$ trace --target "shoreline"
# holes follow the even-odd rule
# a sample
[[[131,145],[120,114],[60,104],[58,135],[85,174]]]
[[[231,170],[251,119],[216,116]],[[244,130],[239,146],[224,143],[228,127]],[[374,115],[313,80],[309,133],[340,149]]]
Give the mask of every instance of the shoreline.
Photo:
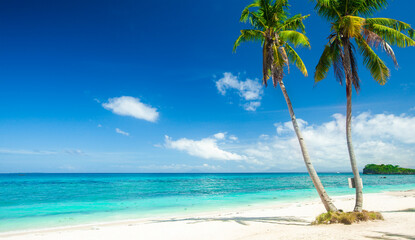
[[[262,239],[249,236],[253,235],[258,236],[274,233],[273,237],[282,235],[271,228],[288,227],[293,228],[291,234],[307,229],[307,231],[325,229],[329,232],[335,229],[342,231],[351,226],[341,225],[327,225],[313,226],[309,225],[317,215],[325,211],[319,199],[303,199],[290,203],[274,203],[260,204],[255,206],[239,207],[223,210],[183,214],[166,217],[154,217],[139,219],[130,219],[107,222],[101,222],[50,228],[4,232],[0,233],[0,238],[20,240],[21,239],[63,239],[86,238],[115,239],[115,236],[123,236],[123,239],[133,239],[137,234],[148,239],[163,239],[160,232],[154,229],[164,229],[166,233],[170,232],[177,236],[169,236],[168,239],[190,239],[194,238],[205,239],[213,238],[220,239]],[[364,209],[383,212],[386,221],[379,221],[364,223],[360,223],[356,225],[373,225],[381,229],[386,227],[386,222],[392,219],[401,219],[400,227],[405,226],[409,235],[415,238],[415,231],[411,226],[415,226],[415,189],[403,191],[391,191],[379,193],[365,193]],[[333,200],[337,207],[346,211],[351,211],[354,203],[354,195],[333,196]],[[202,226],[207,229],[212,229],[212,233],[220,234],[213,236],[200,236],[193,226]],[[286,239],[298,239],[295,237],[287,234]],[[402,215],[412,215],[408,221],[408,216]],[[261,231],[265,226],[267,231]],[[241,233],[246,238],[240,238]]]
[[[231,213],[234,212],[240,212],[273,208],[282,208],[286,206],[290,206],[294,204],[306,204],[312,202],[318,202],[321,200],[317,197],[312,197],[314,198],[302,199],[297,200],[293,203],[289,203],[288,200],[277,200],[277,203],[266,202],[256,203],[255,205],[241,206],[227,206],[219,210],[194,210],[194,212],[184,213],[167,214],[163,216],[153,217],[132,218],[128,219],[108,221],[102,221],[87,223],[69,225],[65,226],[61,226],[46,228],[38,228],[23,230],[15,230],[3,232],[0,232],[0,237],[6,236],[30,234],[30,233],[47,232],[76,229],[113,225],[119,225],[131,223],[138,223],[142,222],[158,220],[162,220],[168,218],[186,218],[194,216],[207,216],[220,214],[224,211]],[[355,197],[353,195],[344,195],[340,196],[336,197],[339,198]],[[372,192],[367,194],[373,194]]]

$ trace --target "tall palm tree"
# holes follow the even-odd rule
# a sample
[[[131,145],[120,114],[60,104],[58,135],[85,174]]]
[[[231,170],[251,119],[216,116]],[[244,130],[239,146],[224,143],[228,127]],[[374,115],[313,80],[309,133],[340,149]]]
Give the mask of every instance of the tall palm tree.
[[[379,84],[384,85],[390,76],[390,71],[383,61],[374,51],[373,47],[382,49],[391,57],[396,67],[398,66],[395,55],[390,45],[396,45],[400,47],[414,46],[414,31],[409,24],[397,20],[386,18],[368,18],[376,12],[388,5],[387,0],[314,0],[316,4],[315,8],[318,14],[332,23],[331,32],[328,38],[329,40],[316,67],[314,78],[316,83],[325,78],[331,66],[333,66],[335,77],[341,84],[345,79],[346,85],[347,106],[346,125],[346,134],[349,156],[354,177],[354,183],[356,190],[356,201],[354,211],[362,211],[363,200],[362,185],[353,148],[351,131],[352,101],[352,84],[355,88],[357,93],[360,89],[359,85],[360,81],[357,69],[356,52],[353,40],[363,58],[364,63],[366,67],[370,72],[372,76]]]
[[[236,41],[234,45],[234,51],[242,42],[251,41],[258,41],[262,43],[263,53],[263,84],[267,87],[267,79],[272,78],[274,87],[279,85],[285,98],[289,111],[295,132],[298,138],[301,149],[306,166],[313,183],[327,211],[338,211],[332,202],[325,190],[312,164],[303,138],[297,123],[291,102],[283,82],[284,68],[289,72],[289,64],[292,63],[307,77],[307,70],[302,60],[291,45],[295,47],[300,46],[310,47],[308,39],[305,35],[305,28],[302,21],[309,16],[299,14],[289,18],[288,15],[288,0],[255,0],[252,4],[248,5],[242,12],[240,20],[251,24],[252,28],[241,30],[241,34]],[[257,11],[250,11],[253,7]]]

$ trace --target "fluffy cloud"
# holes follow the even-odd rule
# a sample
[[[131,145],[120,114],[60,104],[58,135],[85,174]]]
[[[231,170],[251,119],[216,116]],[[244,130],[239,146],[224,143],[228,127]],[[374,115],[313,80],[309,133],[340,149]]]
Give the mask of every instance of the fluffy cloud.
[[[118,128],[115,129],[116,133],[117,133],[127,136],[131,135],[127,132],[123,131]]]
[[[243,105],[244,109],[248,111],[256,111],[256,110],[260,105],[261,103],[258,101],[251,101],[253,102],[249,102]]]
[[[221,140],[225,139],[226,135],[226,133],[216,133],[218,134],[214,134],[214,137],[217,139]]]
[[[255,111],[260,105],[260,101],[262,98],[263,93],[263,89],[260,83],[256,80],[247,79],[244,81],[240,81],[237,76],[232,75],[232,73],[225,72],[223,77],[216,82],[216,86],[218,90],[222,95],[226,95],[227,91],[230,90],[236,91],[245,103],[246,102],[243,106],[245,110],[250,111]]]
[[[132,97],[128,96],[122,96],[120,97],[112,98],[108,99],[108,102],[101,104],[104,108],[111,111],[116,114],[124,116],[130,116],[138,119],[142,119],[147,121],[154,122],[158,119],[159,115],[157,109],[143,103],[137,98]]]
[[[174,140],[166,136],[164,146],[168,148],[183,151],[190,155],[206,159],[227,160],[243,160],[241,161],[230,161],[226,163],[236,169],[241,169],[245,171],[304,171],[305,167],[297,138],[293,129],[291,121],[275,124],[275,132],[264,134],[253,140],[247,139],[238,140],[234,135],[229,136],[225,133],[217,133],[212,136],[198,140],[183,138]],[[415,167],[415,117],[406,115],[382,114],[372,114],[368,112],[364,112],[353,118],[353,143],[360,170],[368,163],[387,163],[409,167]],[[318,124],[311,124],[301,119],[297,119],[308,148],[311,159],[318,171],[351,171],[350,166],[345,133],[345,116],[341,114],[334,114],[328,121]]]
[[[404,166],[414,166],[413,160],[415,156],[415,117],[401,115],[399,116],[391,114],[378,114],[374,115],[366,112],[359,115],[353,118],[353,142],[358,162],[361,168],[368,163],[387,163],[398,164]],[[298,118],[298,122],[307,145],[312,161],[317,166],[324,169],[334,169],[339,168],[347,170],[349,167],[349,160],[345,136],[345,116],[340,114],[334,114],[331,121],[326,122],[319,125],[312,125]],[[275,124],[277,134],[273,137],[266,140],[261,138],[253,145],[244,151],[246,155],[257,158],[264,162],[267,166],[284,165],[294,168],[298,168],[302,166],[302,157],[298,141],[293,129],[291,122],[280,123]]]
[[[369,113],[362,113],[353,120],[355,120],[354,127],[354,133],[359,136],[365,139],[377,139],[393,141],[394,140],[404,143],[409,144],[415,144],[415,117],[412,117],[404,115],[397,116],[392,114],[382,114],[372,115]]]
[[[190,155],[206,159],[223,160],[247,160],[246,156],[234,153],[221,149],[218,145],[218,140],[225,140],[225,133],[217,133],[212,137],[204,138],[200,140],[195,140],[183,138],[176,140],[171,140],[173,139],[165,135],[165,147],[167,148],[174,149],[186,152]]]

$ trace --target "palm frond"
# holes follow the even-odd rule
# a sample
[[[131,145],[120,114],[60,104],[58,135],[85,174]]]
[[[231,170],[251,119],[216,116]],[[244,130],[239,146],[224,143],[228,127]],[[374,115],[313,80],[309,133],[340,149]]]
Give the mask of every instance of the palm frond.
[[[300,57],[297,53],[289,44],[285,44],[284,47],[286,50],[287,55],[290,62],[296,66],[302,73],[303,75],[307,77],[308,75],[308,73],[305,65]]]
[[[359,92],[360,88],[360,79],[358,75],[358,71],[357,62],[355,56],[355,50],[353,45],[351,44],[349,44],[349,50],[348,48],[350,59],[350,64],[352,72],[352,82],[355,88],[356,92]]]
[[[275,21],[284,22],[287,20],[288,6],[289,8],[288,0],[276,0],[272,5],[271,10],[272,8],[272,12]]]
[[[341,15],[338,10],[340,0],[312,0],[316,2],[315,9],[319,15],[325,18],[330,21],[331,20],[335,20],[339,18],[340,18]]]
[[[338,40],[334,40],[326,45],[324,50],[315,69],[314,79],[316,83],[326,78],[328,72],[331,66],[334,62],[339,61],[339,58],[341,58],[341,48],[340,44]],[[337,79],[340,81],[341,83],[341,79]]]
[[[399,66],[395,55],[393,50],[387,42],[383,40],[380,36],[373,32],[367,29],[364,29],[363,34],[363,36],[368,44],[372,47],[379,48],[379,45],[382,49],[382,50],[386,52],[388,56],[392,59],[394,63],[396,68],[400,67]]]
[[[340,21],[340,27],[342,30],[342,35],[346,37],[355,37],[359,35],[360,35],[361,30],[365,22],[365,19],[357,16],[353,16],[347,15],[349,16],[342,17]]]
[[[363,57],[365,65],[370,72],[372,76],[379,84],[384,85],[386,82],[390,75],[390,71],[389,70],[385,64],[373,50],[365,40],[366,39],[360,38],[355,38],[356,42]]]
[[[260,5],[258,0],[256,0],[251,4],[250,4],[244,8],[241,14],[240,21],[241,22],[246,22],[248,20],[250,13],[251,13],[250,8],[257,7],[261,6]]]
[[[388,7],[388,1],[386,0],[351,0],[353,1],[348,1],[353,3],[353,7],[351,7],[351,9],[350,13],[355,15],[368,16],[369,16],[384,8]]]
[[[284,73],[283,72],[283,68],[281,67],[277,67],[273,70],[272,77],[273,85],[275,88],[278,84],[283,78]]]
[[[280,53],[284,62],[285,67],[286,66],[288,74],[290,71],[290,69],[288,56],[286,51],[284,47],[282,46],[278,48],[278,50]]]
[[[259,30],[247,29],[243,29],[245,30],[241,30],[241,34],[240,35],[237,39],[234,44],[233,51],[235,52],[237,47],[242,43],[244,42],[251,41],[264,41],[264,37],[265,33]]]
[[[279,47],[277,47],[274,43],[272,46],[272,50],[274,54],[274,61],[273,63],[275,67],[283,67],[285,64],[286,63],[284,57],[280,51],[279,52]]]
[[[266,87],[267,85],[267,81],[270,77],[272,73],[274,58],[272,48],[272,42],[268,39],[266,39],[263,45],[263,83]]]
[[[378,24],[371,24],[366,27],[370,30],[375,33],[382,38],[387,42],[392,45],[397,45],[398,47],[402,47],[415,46],[415,41],[409,37],[397,30],[393,29],[393,28]]]
[[[303,16],[300,14],[298,14],[286,20],[277,30],[277,31],[282,30],[299,30],[303,33],[305,33],[305,27],[303,23],[303,20],[309,17],[311,15],[307,15]]]
[[[367,18],[366,21],[367,24],[377,24],[392,28],[395,30],[402,32],[405,34],[406,34],[412,39],[414,39],[415,37],[415,31],[411,26],[411,25],[404,22],[393,19],[387,18]]]
[[[345,75],[345,73],[343,65],[343,54],[342,49],[338,49],[341,51],[338,57],[333,59],[333,64],[332,62],[334,74],[335,75],[335,79],[342,85],[344,81]]]
[[[299,32],[292,30],[287,30],[283,31],[280,31],[279,34],[279,39],[284,42],[288,42],[293,44],[296,47],[301,46],[305,46],[310,48],[310,44],[308,38],[303,34]]]

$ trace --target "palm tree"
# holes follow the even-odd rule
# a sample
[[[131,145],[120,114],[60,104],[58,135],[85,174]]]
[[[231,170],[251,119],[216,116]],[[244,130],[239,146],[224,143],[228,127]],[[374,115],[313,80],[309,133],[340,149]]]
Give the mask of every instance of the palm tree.
[[[316,4],[315,8],[318,14],[332,23],[331,32],[328,38],[329,40],[316,67],[314,78],[316,83],[325,78],[331,66],[333,66],[335,77],[341,84],[345,77],[346,86],[347,105],[346,126],[346,134],[349,156],[354,177],[354,183],[356,190],[356,201],[354,211],[362,211],[363,200],[362,185],[353,148],[351,131],[352,101],[352,84],[357,93],[360,89],[359,85],[360,81],[357,69],[357,64],[355,56],[356,52],[353,40],[363,58],[364,63],[366,67],[370,72],[372,76],[379,84],[384,85],[390,76],[390,71],[385,64],[375,52],[372,48],[380,48],[386,52],[392,59],[396,67],[398,66],[395,55],[390,45],[396,45],[400,47],[414,46],[414,31],[409,24],[397,20],[386,18],[368,18],[375,13],[388,5],[387,0],[314,0]]]
[[[308,39],[305,35],[303,20],[308,17],[300,14],[288,18],[288,0],[255,0],[252,4],[248,5],[242,12],[240,20],[251,24],[252,28],[241,30],[241,34],[236,41],[234,45],[234,51],[242,42],[251,41],[261,41],[263,50],[263,84],[267,87],[267,79],[272,78],[274,87],[279,85],[285,98],[289,111],[295,132],[298,138],[301,149],[306,166],[313,183],[327,211],[338,211],[332,202],[325,190],[312,164],[303,138],[297,123],[291,102],[283,82],[284,68],[289,72],[289,62],[293,63],[307,77],[307,70],[302,60],[291,45],[295,47],[300,46],[310,47]],[[256,8],[256,11],[251,11],[251,8]]]

